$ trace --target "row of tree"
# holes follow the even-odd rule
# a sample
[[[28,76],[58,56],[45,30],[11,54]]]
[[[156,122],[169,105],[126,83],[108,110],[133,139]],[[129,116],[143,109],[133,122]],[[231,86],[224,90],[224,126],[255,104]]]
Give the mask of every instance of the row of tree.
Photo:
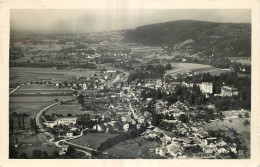
[[[15,150],[15,147],[11,145],[9,147],[9,158],[14,159],[26,159],[30,158],[34,159],[41,159],[58,158],[59,156],[59,154],[57,150],[54,150],[52,154],[49,155],[47,152],[47,151],[38,150],[38,149],[32,151],[32,153],[31,157],[29,157],[27,153],[23,152],[19,154],[17,150]]]
[[[14,121],[12,117],[14,117],[17,119],[17,123],[19,130],[23,129],[24,131],[25,127],[25,117],[28,115],[24,114],[15,114],[17,113],[13,114],[13,115],[14,116],[10,117],[9,124],[9,129],[11,134],[13,134],[14,128]]]

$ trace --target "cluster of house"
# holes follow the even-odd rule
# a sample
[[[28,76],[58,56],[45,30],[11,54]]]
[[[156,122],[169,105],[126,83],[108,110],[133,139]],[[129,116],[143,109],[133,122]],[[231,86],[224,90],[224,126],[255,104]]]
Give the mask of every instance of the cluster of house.
[[[114,110],[112,114],[114,114],[109,122],[105,122],[100,124],[96,124],[93,128],[93,130],[96,130],[100,132],[104,132],[108,133],[115,132],[119,132],[120,130],[124,132],[128,132],[130,126],[134,126],[137,128],[135,129],[140,129],[142,125],[144,125],[147,123],[151,124],[151,114],[147,112],[141,112],[140,110],[134,109],[132,108],[136,107],[136,105],[133,107],[127,107],[117,106]]]
[[[61,136],[68,137],[72,137],[77,132],[79,132],[79,130],[75,125],[77,121],[77,117],[70,116],[66,117],[57,117],[55,114],[54,116],[54,120],[52,121],[45,121],[44,124],[47,128],[51,128],[54,132],[55,133],[59,135],[59,137]]]
[[[151,140],[155,140],[162,143],[159,147],[155,148],[154,152],[159,155],[162,156],[175,158],[187,156],[187,150],[193,155],[188,156],[204,158],[205,157],[207,158],[215,156],[219,154],[225,154],[230,152],[237,153],[237,147],[235,143],[231,144],[227,143],[222,139],[218,139],[215,137],[210,137],[205,129],[199,124],[185,124],[177,121],[173,123],[172,131],[166,131],[161,129],[157,127],[153,129],[148,129],[141,135],[145,138]]]

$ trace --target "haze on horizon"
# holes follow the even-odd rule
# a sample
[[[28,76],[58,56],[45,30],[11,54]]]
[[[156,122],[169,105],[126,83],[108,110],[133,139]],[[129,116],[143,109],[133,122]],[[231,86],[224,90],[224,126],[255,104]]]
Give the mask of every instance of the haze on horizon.
[[[251,9],[162,9],[142,9],[144,10],[136,9],[117,10],[107,9],[81,9],[77,10],[63,9],[11,9],[10,26],[11,31],[41,32],[60,32],[79,33],[92,32],[116,30],[131,29],[144,25],[159,23],[178,20],[194,20],[227,23],[251,23]]]

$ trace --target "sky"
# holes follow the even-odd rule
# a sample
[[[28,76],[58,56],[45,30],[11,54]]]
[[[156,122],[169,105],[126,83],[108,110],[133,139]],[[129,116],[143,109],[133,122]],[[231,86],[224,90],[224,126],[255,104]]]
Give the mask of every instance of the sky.
[[[147,9],[143,10],[137,9],[117,10],[113,9],[82,9],[78,10],[74,9],[70,10],[71,9],[12,9],[11,11],[10,26],[11,30],[18,31],[26,31],[37,32],[41,31],[50,32],[70,32],[74,33],[81,32],[94,32],[115,30],[128,29],[133,29],[139,26],[177,20],[193,20],[217,22],[242,23],[251,23],[251,10],[247,9],[191,9]]]

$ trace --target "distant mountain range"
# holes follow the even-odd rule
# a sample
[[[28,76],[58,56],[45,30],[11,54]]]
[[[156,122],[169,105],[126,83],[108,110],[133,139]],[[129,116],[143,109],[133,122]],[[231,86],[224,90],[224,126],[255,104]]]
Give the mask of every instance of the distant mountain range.
[[[129,30],[124,33],[124,41],[138,43],[150,46],[160,46],[164,47],[168,51],[173,51],[175,50],[192,54],[200,55],[205,56],[213,55],[217,57],[251,57],[251,24],[237,23],[219,23],[199,21],[187,20],[181,20],[142,26],[140,26],[133,30]]]

